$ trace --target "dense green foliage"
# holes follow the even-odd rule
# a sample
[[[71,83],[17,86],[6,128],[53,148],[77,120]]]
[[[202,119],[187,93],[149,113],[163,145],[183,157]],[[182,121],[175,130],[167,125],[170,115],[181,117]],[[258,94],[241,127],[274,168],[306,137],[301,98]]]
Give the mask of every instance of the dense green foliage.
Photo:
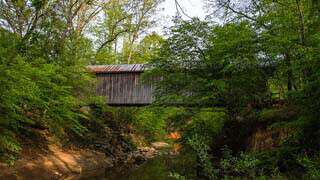
[[[163,41],[162,37],[154,33],[146,36],[139,43],[140,33],[153,25],[151,19],[160,1],[147,0],[135,1],[114,1],[68,0],[64,1],[14,0],[0,1],[0,127],[0,157],[6,159],[11,158],[18,154],[23,147],[21,143],[24,139],[31,139],[33,132],[37,130],[45,130],[65,142],[74,137],[85,140],[84,135],[91,136],[98,136],[104,132],[94,134],[97,129],[105,126],[119,129],[122,119],[116,115],[118,111],[105,107],[103,99],[95,96],[95,78],[87,72],[86,66],[92,63],[119,63],[128,61],[137,62],[145,62],[157,54],[157,48]],[[164,123],[156,121],[149,122],[140,120],[139,127],[151,133],[162,130]],[[125,38],[122,51],[117,51],[118,38]],[[158,123],[154,130],[149,123]],[[140,116],[138,119],[148,118],[147,113],[143,113],[145,117]]]
[[[155,23],[153,17],[161,0],[117,1],[66,0],[62,1],[18,0],[0,0],[0,157],[10,160],[21,151],[23,138],[29,138],[35,129],[45,130],[62,140],[73,138],[88,142],[98,138],[107,140],[109,135],[111,143],[117,138],[129,144],[133,142],[125,134],[135,133],[145,136],[148,141],[163,140],[168,133],[179,131],[182,135],[181,142],[196,154],[199,177],[209,179],[245,179],[294,178],[319,179],[320,175],[319,154],[320,148],[320,125],[319,121],[320,97],[320,3],[316,0],[253,0],[242,2],[235,0],[207,0],[209,9],[217,17],[221,18],[219,23],[215,23],[208,17],[205,22],[196,18],[185,20],[178,15],[174,21],[165,38],[155,33],[143,34]],[[104,101],[94,95],[94,78],[86,72],[86,65],[93,64],[142,63],[148,62],[152,67],[145,77],[157,79],[155,93],[156,99],[155,106],[147,107],[113,108],[105,106]],[[117,129],[118,136],[111,134],[110,128]],[[183,174],[173,174],[174,178],[184,178]]]
[[[64,134],[67,129],[79,134],[85,129],[80,125],[79,121],[82,117],[79,108],[85,101],[88,96],[89,89],[85,89],[92,79],[85,72],[85,68],[80,61],[71,59],[67,53],[62,55],[55,61],[61,61],[52,63],[38,55],[34,55],[36,49],[27,55],[21,51],[19,46],[23,45],[21,38],[17,37],[13,34],[2,30],[0,35],[1,43],[1,108],[1,122],[2,134],[4,141],[1,141],[1,152],[12,151],[16,152],[18,145],[15,141],[11,141],[12,137],[8,137],[11,133],[24,132],[26,127],[38,126],[51,129],[49,130],[59,136]]]
[[[227,22],[222,24],[213,24],[195,19],[185,21],[178,18],[170,31],[169,37],[161,49],[159,57],[155,58],[152,63],[155,68],[150,72],[151,76],[162,76],[161,81],[157,85],[157,103],[162,104],[188,104],[193,106],[214,108],[219,106],[226,116],[205,113],[195,114],[192,122],[191,133],[187,130],[187,137],[191,146],[199,156],[199,165],[203,166],[202,172],[207,178],[236,177],[246,178],[279,176],[290,177],[317,177],[317,166],[315,162],[318,156],[319,148],[319,106],[318,102],[319,84],[319,34],[318,30],[320,26],[318,1],[303,0],[299,1],[250,1],[239,5],[236,1],[208,0],[209,4],[213,3],[216,14],[220,13]],[[269,131],[283,133],[277,137],[271,136],[271,142],[278,142],[277,146],[268,147],[267,144],[259,149],[251,147],[253,141],[267,141]],[[263,128],[265,139],[256,140],[256,134],[260,132]],[[251,157],[250,151],[262,152]],[[230,146],[231,150],[225,150],[224,146]],[[313,164],[311,170],[307,163]],[[282,134],[289,131],[287,135]],[[309,160],[302,161],[305,158]]]
[[[90,48],[90,43],[80,35],[70,31],[67,38],[62,36],[66,31],[67,26],[64,20],[58,16],[58,12],[48,10],[47,13],[51,15],[34,23],[34,29],[26,32],[21,28],[21,34],[13,32],[1,27],[0,32],[0,84],[1,94],[0,98],[1,102],[0,107],[0,152],[1,156],[6,156],[18,152],[21,148],[18,139],[31,133],[33,128],[48,129],[50,132],[58,137],[62,137],[69,132],[75,133],[79,135],[85,131],[85,127],[81,125],[81,120],[86,116],[80,111],[80,107],[90,102],[94,81],[86,71],[85,65],[91,53]],[[32,1],[36,4],[32,4],[25,10],[21,4],[12,2],[14,7],[22,9],[26,14],[24,18],[28,18],[28,12],[35,11],[42,11],[40,2]],[[6,10],[4,5],[2,10]]]
[[[129,125],[133,127],[134,133],[145,136],[147,142],[150,142],[159,140],[163,140],[168,133],[175,131],[181,130],[185,128],[185,120],[189,117],[193,116],[193,113],[184,108],[172,107],[155,107],[152,106],[148,107],[135,107],[115,108],[114,110],[115,118],[117,122],[123,125]]]

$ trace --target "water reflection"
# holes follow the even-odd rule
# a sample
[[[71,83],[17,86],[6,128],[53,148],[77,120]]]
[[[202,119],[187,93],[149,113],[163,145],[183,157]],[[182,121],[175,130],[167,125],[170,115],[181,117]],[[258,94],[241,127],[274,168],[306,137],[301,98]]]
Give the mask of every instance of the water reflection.
[[[190,153],[185,151],[178,155],[173,156],[171,155],[163,155],[150,160],[149,160],[140,166],[136,168],[129,171],[128,169],[109,170],[105,173],[104,177],[98,177],[93,179],[116,180],[165,180],[176,179],[172,177],[172,173],[175,173],[188,178],[189,179],[196,179],[196,165],[195,161],[196,161],[195,157]]]

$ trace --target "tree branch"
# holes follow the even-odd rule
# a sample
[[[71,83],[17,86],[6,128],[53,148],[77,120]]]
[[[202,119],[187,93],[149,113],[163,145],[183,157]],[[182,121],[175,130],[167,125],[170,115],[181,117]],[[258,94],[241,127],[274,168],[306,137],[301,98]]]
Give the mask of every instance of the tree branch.
[[[192,19],[192,17],[191,17],[184,11],[182,7],[178,1],[179,0],[175,0],[175,4],[177,12],[179,13],[181,11],[183,15],[184,15],[189,18]]]
[[[112,42],[116,39],[117,39],[117,37],[123,33],[129,32],[129,30],[127,29],[120,31],[115,34],[112,38],[110,38],[106,41],[99,47],[97,52],[99,52],[108,44]]]

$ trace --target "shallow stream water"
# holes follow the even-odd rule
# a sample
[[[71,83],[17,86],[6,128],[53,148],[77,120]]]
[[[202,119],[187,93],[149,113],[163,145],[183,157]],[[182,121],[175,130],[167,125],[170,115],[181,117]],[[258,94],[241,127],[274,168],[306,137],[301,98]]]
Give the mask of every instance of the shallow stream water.
[[[100,179],[105,180],[164,180],[177,179],[171,176],[179,176],[188,177],[185,179],[196,179],[196,168],[195,157],[190,153],[184,152],[179,155],[162,155],[146,161],[141,165],[136,168],[130,170],[121,168],[117,168],[106,170],[105,174],[92,179],[96,180]]]

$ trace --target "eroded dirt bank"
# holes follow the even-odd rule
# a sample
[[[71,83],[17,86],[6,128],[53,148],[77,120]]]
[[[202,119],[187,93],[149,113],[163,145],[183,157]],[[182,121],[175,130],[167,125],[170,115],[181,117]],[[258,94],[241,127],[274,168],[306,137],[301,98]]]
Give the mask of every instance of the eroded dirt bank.
[[[116,167],[125,167],[126,169],[135,167],[141,164],[147,160],[156,156],[160,152],[156,149],[160,149],[168,146],[168,144],[160,142],[154,143],[149,147],[144,146],[140,146],[133,150],[128,150],[123,139],[117,136],[113,138],[89,142],[90,146],[86,147],[81,147],[73,145],[63,146],[56,141],[47,131],[33,131],[37,133],[36,138],[30,140],[25,139],[23,146],[23,150],[13,165],[9,165],[5,163],[0,163],[0,179],[12,180],[19,179],[39,179],[43,180],[62,179],[74,179],[95,177],[97,176],[102,177],[110,168],[110,171]],[[135,144],[139,144],[137,141]]]
[[[106,169],[110,168],[124,159],[125,155],[130,151],[125,151],[123,146],[124,142],[119,136],[113,136],[110,138],[101,138],[105,140],[100,140],[99,146],[103,143],[108,147],[108,151],[104,148],[96,148],[97,143],[95,139],[86,140],[87,146],[82,146],[73,141],[68,140],[69,143],[63,145],[46,130],[30,129],[31,134],[27,137],[21,136],[20,141],[22,146],[22,150],[18,156],[15,162],[11,161],[12,165],[8,165],[7,163],[0,163],[0,179],[27,179],[25,180],[34,179],[78,179],[75,177],[90,177],[100,173],[104,173]],[[110,140],[114,143],[112,145],[108,144]],[[113,152],[109,153],[111,149]]]
[[[0,167],[1,171],[0,175],[0,179],[65,179],[65,178],[79,175],[84,176],[90,176],[93,174],[103,173],[108,167],[112,167],[114,162],[112,158],[106,156],[104,153],[92,150],[75,148],[62,148],[57,145],[52,144],[48,146],[48,149],[44,150],[29,148],[23,152],[20,159],[15,162],[14,166],[10,166],[1,162]]]

